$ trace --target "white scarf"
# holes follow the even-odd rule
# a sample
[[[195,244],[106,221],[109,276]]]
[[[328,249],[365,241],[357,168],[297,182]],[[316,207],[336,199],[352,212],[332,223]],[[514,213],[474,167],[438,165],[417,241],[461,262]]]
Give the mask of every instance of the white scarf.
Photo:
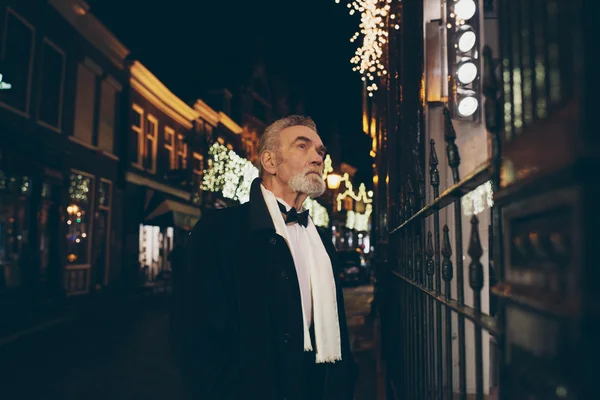
[[[316,348],[316,363],[333,363],[342,359],[341,354],[341,344],[339,323],[335,282],[330,258],[311,219],[309,219],[308,226],[303,230],[307,244],[306,248],[308,259],[312,260],[309,273],[313,302],[313,314]],[[286,225],[278,205],[275,195],[261,185],[261,190],[278,235],[282,236],[286,241],[294,259],[296,259],[286,233]],[[302,307],[304,334],[304,351],[313,351],[313,346],[309,332],[309,325],[302,301]]]

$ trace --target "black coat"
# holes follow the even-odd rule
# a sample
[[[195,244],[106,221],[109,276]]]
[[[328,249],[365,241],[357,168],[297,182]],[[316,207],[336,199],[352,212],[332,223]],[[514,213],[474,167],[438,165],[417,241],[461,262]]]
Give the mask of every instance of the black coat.
[[[171,341],[175,358],[179,365],[183,382],[191,398],[205,400],[304,400],[304,384],[303,320],[300,291],[293,260],[288,246],[283,238],[277,235],[257,179],[252,184],[250,201],[240,206],[207,212],[193,229],[188,242],[184,267],[175,283]],[[341,286],[336,276],[338,312],[342,345],[342,361],[325,366],[326,383],[325,400],[352,400],[357,369],[351,355]],[[320,235],[335,269],[337,264],[336,252],[330,238]]]

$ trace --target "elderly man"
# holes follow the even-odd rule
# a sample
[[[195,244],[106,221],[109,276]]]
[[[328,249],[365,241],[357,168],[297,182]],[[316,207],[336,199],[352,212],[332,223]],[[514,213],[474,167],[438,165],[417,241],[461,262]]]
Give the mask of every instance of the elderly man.
[[[350,351],[341,286],[336,281],[336,254],[330,238],[321,236],[302,205],[308,196],[314,198],[323,194],[325,187],[322,174],[325,149],[311,118],[291,116],[276,121],[267,128],[259,143],[260,175],[252,184],[249,203],[207,213],[192,230],[188,243],[181,283],[174,304],[172,341],[184,384],[190,398],[202,400],[248,399],[267,400],[352,400],[357,370]]]

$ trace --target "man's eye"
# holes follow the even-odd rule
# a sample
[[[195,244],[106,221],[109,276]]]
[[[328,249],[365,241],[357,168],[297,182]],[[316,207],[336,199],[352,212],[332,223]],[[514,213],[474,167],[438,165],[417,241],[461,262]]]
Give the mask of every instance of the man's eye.
[[[307,145],[306,147],[306,144],[299,144],[299,146],[298,147],[302,149],[306,149]]]

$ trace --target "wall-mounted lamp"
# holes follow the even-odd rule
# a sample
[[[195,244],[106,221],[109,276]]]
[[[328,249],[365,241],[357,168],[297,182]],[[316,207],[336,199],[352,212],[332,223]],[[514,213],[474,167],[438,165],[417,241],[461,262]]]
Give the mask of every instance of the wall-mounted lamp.
[[[478,3],[473,0],[457,0],[447,3],[447,13],[446,17],[447,35],[449,98],[449,109],[453,118],[480,121],[480,81],[481,77],[479,69],[480,63],[479,51],[480,33],[480,14]]]
[[[327,175],[327,185],[329,189],[333,190],[338,189],[341,183],[342,177],[339,175],[334,173],[330,173],[332,174]]]

